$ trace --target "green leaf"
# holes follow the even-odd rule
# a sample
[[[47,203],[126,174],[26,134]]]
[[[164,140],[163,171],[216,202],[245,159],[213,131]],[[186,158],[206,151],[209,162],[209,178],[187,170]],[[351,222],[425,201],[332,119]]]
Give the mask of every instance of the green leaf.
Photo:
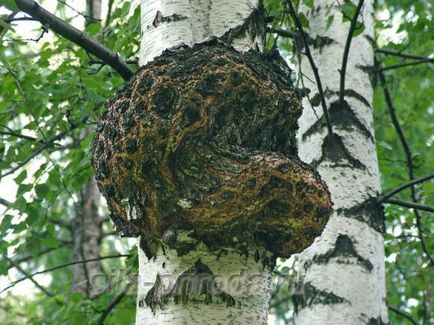
[[[23,196],[19,196],[14,203],[14,208],[15,208],[20,212],[22,213],[26,211],[27,207],[27,202]]]
[[[11,225],[12,224],[13,216],[8,214],[7,214],[3,216],[0,227],[0,233],[4,236]]]
[[[365,29],[365,27],[363,23],[358,23],[357,22],[356,27],[353,33],[352,37],[355,37],[361,34],[362,34]]]
[[[330,27],[334,20],[334,15],[329,15],[327,18],[326,26],[325,31],[327,31]]]
[[[305,15],[301,12],[299,12],[298,15],[298,17],[303,28],[304,27],[306,28],[309,27],[309,21]]]
[[[49,186],[48,188],[47,184],[37,184],[35,187],[35,192],[39,198],[44,199],[49,191]]]
[[[2,259],[4,258],[0,259],[0,275],[6,275],[8,272],[8,268],[9,264],[6,259]]]
[[[351,21],[356,11],[357,6],[351,1],[350,0],[346,0],[341,6],[340,8],[343,16],[342,15],[342,20],[343,22],[347,21]]]
[[[314,0],[303,0],[303,4],[309,8],[312,9],[314,8]]]
[[[0,0],[0,6],[3,6],[10,10],[15,12],[19,10],[14,0]]]
[[[26,178],[27,176],[27,172],[28,171],[24,170],[13,180],[18,184],[22,183]]]

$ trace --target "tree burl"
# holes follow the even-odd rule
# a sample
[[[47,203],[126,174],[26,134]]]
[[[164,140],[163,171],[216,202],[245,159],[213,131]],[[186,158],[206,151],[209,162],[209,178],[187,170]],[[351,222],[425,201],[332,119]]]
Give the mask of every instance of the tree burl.
[[[278,256],[287,257],[304,249],[321,233],[332,211],[329,191],[317,172],[298,159],[295,136],[302,107],[290,79],[289,70],[265,55],[252,51],[241,53],[216,41],[204,44],[167,51],[138,71],[132,81],[108,103],[99,123],[94,142],[93,159],[98,185],[106,199],[114,222],[119,232],[126,236],[141,236],[144,250],[150,258],[161,243],[176,246],[176,241],[171,240],[167,234],[183,230],[190,231],[191,236],[211,247],[247,247],[251,244],[263,246]]]

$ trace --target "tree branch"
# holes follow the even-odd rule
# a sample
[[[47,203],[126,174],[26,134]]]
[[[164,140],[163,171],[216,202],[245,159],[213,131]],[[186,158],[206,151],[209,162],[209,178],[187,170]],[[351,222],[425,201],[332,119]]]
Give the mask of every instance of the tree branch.
[[[36,141],[36,138],[29,136],[23,135],[19,133],[12,131],[0,131],[0,135],[4,135],[11,136],[18,138],[19,138],[31,141]]]
[[[357,20],[361,11],[361,9],[364,3],[364,0],[359,0],[358,4],[351,22],[347,38],[343,54],[342,64],[340,72],[340,86],[339,101],[342,105],[344,100],[345,84],[346,70],[351,43],[355,29],[356,31]]]
[[[132,286],[133,282],[129,282],[125,287],[123,291],[115,297],[104,311],[103,311],[96,324],[99,325],[104,325],[104,321],[105,319],[116,306],[117,305],[121,302],[123,298],[126,294],[130,287]]]
[[[0,180],[5,177],[13,173],[24,166],[31,160],[38,155],[47,148],[51,146],[54,142],[61,139],[65,136],[70,132],[79,126],[79,125],[87,120],[87,117],[83,117],[78,123],[73,124],[69,130],[60,133],[49,138],[34,152],[29,156],[22,161],[16,166],[12,168],[8,171],[0,176]]]
[[[266,30],[267,33],[274,33],[280,36],[289,38],[293,38],[293,39],[297,37],[299,35],[295,32],[282,29],[276,29],[269,27],[267,27]]]
[[[409,314],[402,311],[395,307],[389,305],[388,308],[388,309],[397,314],[405,318],[411,322],[412,324],[417,325],[418,325],[418,322],[410,315]]]
[[[94,55],[111,66],[114,70],[118,72],[124,80],[129,80],[134,73],[121,57],[117,54],[100,44],[81,31],[70,25],[54,15],[45,10],[34,1],[32,0],[15,0],[17,7],[39,21],[42,25],[47,26],[55,32],[81,47],[90,53]]]
[[[6,207],[7,208],[9,208],[12,204],[13,203],[5,199],[1,198],[0,199],[0,204]]]
[[[417,65],[425,63],[434,63],[434,58],[427,58],[427,59],[410,62],[406,62],[393,65],[387,66],[378,70],[376,70],[376,72],[385,71],[400,68],[404,67]]]
[[[20,263],[25,262],[34,258],[34,256],[30,254],[29,255],[13,260],[14,264],[10,263],[8,267],[7,268],[8,270],[12,268],[16,264],[20,264]],[[58,247],[56,248],[48,248],[41,251],[39,253],[36,257],[39,257],[50,252],[64,247]]]
[[[13,266],[27,278],[38,288],[46,294],[47,296],[52,297],[55,295],[53,294],[44,287],[38,283],[34,278],[33,280],[33,275],[31,275],[21,268],[22,267],[5,255],[3,255]]]
[[[408,175],[410,180],[411,181],[415,179],[414,170],[414,164],[411,151],[408,143],[400,124],[396,114],[396,110],[393,103],[388,87],[387,87],[383,71],[380,69],[378,73],[380,82],[382,86],[386,103],[392,122],[405,153],[408,171]],[[421,244],[422,249],[429,261],[431,265],[434,265],[434,261],[428,251],[423,234],[423,227],[421,221],[421,217],[416,207],[414,211],[416,219],[416,226],[418,230],[418,234]],[[417,204],[416,190],[414,184],[411,187],[411,197],[413,202]],[[375,64],[381,68],[381,64],[377,62]]]
[[[70,231],[72,230],[72,227],[71,222],[66,221],[61,219],[56,219],[49,217],[48,216],[48,221],[52,223],[61,227],[65,228]]]
[[[289,12],[295,23],[300,35],[304,47],[306,51],[306,55],[313,71],[317,86],[320,97],[322,107],[329,135],[333,135],[332,126],[327,107],[320,77],[316,65],[314,61],[307,42],[305,33],[303,29],[302,25],[296,13],[291,0],[285,0],[288,7]]]
[[[405,53],[401,53],[400,51],[397,51],[385,48],[379,48],[375,49],[375,52],[380,53],[387,55],[399,56],[399,57],[412,59],[419,60],[432,60],[434,63],[434,57],[432,58],[427,57],[423,56]]]
[[[392,198],[384,200],[384,203],[387,203],[402,206],[404,207],[416,209],[430,212],[434,212],[434,207],[432,206],[425,205],[418,203],[396,199],[390,199]]]
[[[60,265],[40,271],[30,274],[29,275],[17,280],[13,282],[2,290],[1,289],[0,294],[8,290],[17,284],[25,280],[37,275],[46,273],[50,272],[70,266],[78,264],[80,264],[98,261],[106,259],[119,258],[132,256],[129,254],[117,254],[119,255],[114,255],[104,256],[97,258],[89,259],[85,260],[75,261]]]
[[[379,198],[379,202],[382,202],[387,199],[391,197],[405,189],[412,186],[426,181],[432,179],[430,178],[434,178],[434,172],[430,174],[426,175],[410,181],[400,185],[400,186],[393,190],[384,194]]]

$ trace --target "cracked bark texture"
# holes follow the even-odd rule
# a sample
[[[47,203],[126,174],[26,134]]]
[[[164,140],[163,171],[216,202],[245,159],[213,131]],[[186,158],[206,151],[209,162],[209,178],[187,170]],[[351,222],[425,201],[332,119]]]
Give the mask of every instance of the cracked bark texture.
[[[295,144],[295,134],[301,107],[287,70],[260,53],[265,28],[262,2],[250,0],[236,1],[142,0],[142,41],[140,62],[143,66],[129,85],[109,102],[100,122],[95,138],[93,160],[98,184],[107,201],[118,230],[126,235],[139,237],[139,275],[136,324],[266,324],[271,286],[271,273],[277,256],[289,256],[307,247],[321,232],[331,213],[330,195],[324,183],[313,169],[299,160]]]
[[[315,114],[321,114],[320,108],[312,71],[306,58],[301,62],[301,70],[308,78],[304,79],[305,86],[311,89],[313,108],[307,100],[303,101],[304,110],[299,122],[299,153],[302,160],[315,166],[329,187],[334,205],[334,213],[320,237],[315,240],[313,245],[300,254],[299,268],[298,291],[294,298],[296,324],[384,324],[388,322],[385,300],[385,280],[383,234],[384,229],[382,209],[375,200],[380,191],[380,181],[374,137],[372,107],[373,90],[367,70],[362,68],[373,66],[373,49],[368,39],[373,37],[373,10],[371,1],[365,1],[359,21],[363,20],[365,29],[362,34],[352,39],[346,76],[345,102],[339,103],[340,61],[336,59],[342,57],[350,23],[342,23],[341,14],[334,0],[316,2],[315,15],[305,9],[309,22],[309,36],[315,40],[318,36],[333,40],[320,48],[313,48],[312,52],[322,81],[333,127],[333,135],[328,135],[323,116],[317,118]],[[327,9],[330,5],[332,9],[329,15],[335,15],[332,25],[326,31]]]

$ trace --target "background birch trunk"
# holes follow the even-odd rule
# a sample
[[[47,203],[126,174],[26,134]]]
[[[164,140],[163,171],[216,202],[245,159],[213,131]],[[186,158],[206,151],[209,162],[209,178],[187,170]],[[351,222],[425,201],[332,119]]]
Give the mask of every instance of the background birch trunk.
[[[101,218],[98,211],[100,204],[101,196],[94,178],[92,177],[79,192],[78,197],[78,201],[75,207],[75,214],[71,222],[73,248],[72,261],[92,259],[96,259],[100,257],[100,241],[102,233],[102,225]],[[93,276],[101,272],[101,266],[99,261],[80,264],[73,265],[73,278],[72,282],[74,290],[81,292],[85,295],[91,294],[90,289]],[[96,19],[100,19],[101,15],[101,0],[86,0],[86,25],[92,23],[92,18]],[[87,127],[80,136],[81,139],[85,139],[90,131]]]
[[[358,21],[364,23],[364,32],[352,39],[345,77],[344,101],[340,101],[341,64],[350,27],[350,22],[343,23],[341,10],[335,1],[315,1],[315,15],[310,11],[304,11],[309,21],[309,27],[306,31],[312,39],[323,40],[325,45],[311,48],[312,56],[319,70],[332,127],[332,135],[328,131],[319,104],[318,90],[312,70],[307,59],[302,57],[301,70],[304,75],[304,86],[310,89],[310,99],[303,102],[304,110],[299,122],[299,153],[302,160],[315,166],[329,187],[334,205],[334,213],[321,236],[299,256],[299,266],[298,291],[294,297],[296,324],[387,324],[387,311],[385,301],[385,277],[383,235],[384,230],[382,208],[376,201],[380,191],[380,179],[376,151],[372,115],[373,89],[367,67],[373,67],[374,53],[371,41],[374,36],[373,8],[370,0],[364,2]],[[327,22],[330,16],[335,16],[328,30]]]

